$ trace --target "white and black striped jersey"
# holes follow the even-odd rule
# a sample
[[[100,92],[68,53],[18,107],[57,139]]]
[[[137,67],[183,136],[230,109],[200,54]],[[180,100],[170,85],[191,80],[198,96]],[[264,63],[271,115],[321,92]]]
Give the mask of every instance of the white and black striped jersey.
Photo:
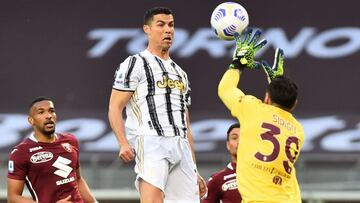
[[[112,88],[121,91],[133,91],[134,93],[126,107],[127,118],[125,124],[128,131],[128,135],[134,136],[139,135],[179,136],[186,137],[187,130],[186,123],[186,111],[191,102],[190,94],[191,90],[187,75],[177,64],[170,59],[164,60],[152,54],[147,49],[138,54],[128,57],[118,68],[115,74],[115,80]]]

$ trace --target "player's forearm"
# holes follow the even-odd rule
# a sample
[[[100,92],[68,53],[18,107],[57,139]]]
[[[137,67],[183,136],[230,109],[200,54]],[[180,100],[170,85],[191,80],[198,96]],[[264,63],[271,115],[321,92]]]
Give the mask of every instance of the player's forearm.
[[[238,83],[240,79],[241,72],[239,70],[235,69],[230,69],[226,71],[221,80],[218,87],[218,94],[220,98],[229,110],[235,101],[236,103],[237,98],[238,98],[245,95],[241,90],[237,88]]]
[[[78,185],[80,194],[83,200],[87,203],[93,203],[97,202],[96,198],[93,196],[86,182],[83,178],[79,177],[81,178],[78,178]]]
[[[16,194],[10,195],[8,193],[7,202],[10,203],[36,203],[36,202],[29,198],[23,197],[20,195],[14,195]]]
[[[7,179],[7,202],[10,203],[37,203],[30,198],[24,197],[22,195],[24,189],[25,181],[23,180],[19,180],[8,178]]]
[[[186,111],[186,115],[187,131],[187,136],[190,148],[192,153],[192,157],[194,162],[195,167],[196,166],[196,162],[195,151],[194,142],[193,138],[192,131],[190,124],[190,119],[188,110]]]
[[[109,112],[108,114],[110,125],[115,135],[119,145],[120,146],[126,143],[128,143],[128,141],[125,134],[125,130],[124,121],[122,117],[122,111],[113,108],[109,108]]]
[[[194,144],[193,138],[191,130],[191,128],[189,128],[188,131],[188,139],[191,150],[194,163],[196,165],[195,149]]]

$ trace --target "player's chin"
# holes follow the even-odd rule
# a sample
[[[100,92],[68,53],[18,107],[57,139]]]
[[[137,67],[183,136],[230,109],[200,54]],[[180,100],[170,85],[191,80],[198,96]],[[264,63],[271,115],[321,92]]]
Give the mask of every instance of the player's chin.
[[[55,126],[51,127],[46,127],[43,129],[43,133],[47,135],[50,135],[54,133],[55,131]]]
[[[172,45],[172,41],[166,40],[164,40],[162,44],[164,50],[169,50]]]

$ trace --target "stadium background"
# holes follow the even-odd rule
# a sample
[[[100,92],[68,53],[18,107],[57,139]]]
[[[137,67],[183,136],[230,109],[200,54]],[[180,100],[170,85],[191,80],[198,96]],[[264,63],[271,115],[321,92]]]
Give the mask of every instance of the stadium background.
[[[174,10],[176,31],[172,57],[188,74],[192,85],[192,97],[191,118],[196,144],[198,166],[201,174],[206,178],[226,165],[229,159],[225,147],[225,133],[228,125],[234,121],[217,97],[217,85],[230,60],[234,44],[216,39],[209,25],[211,11],[222,1],[214,0],[173,1],[137,0],[129,1],[109,0],[105,1],[93,0],[73,1],[55,0],[49,1],[16,0],[0,2],[0,89],[1,93],[0,110],[0,197],[6,199],[6,180],[7,158],[12,146],[29,134],[30,128],[26,121],[27,106],[31,99],[39,95],[46,95],[54,99],[57,108],[58,120],[57,130],[73,132],[81,141],[81,157],[83,174],[101,202],[138,202],[137,194],[134,190],[132,164],[123,164],[117,158],[118,149],[107,120],[107,107],[115,69],[127,56],[146,48],[146,38],[141,29],[143,14],[146,9],[153,6],[168,6]],[[280,0],[264,1],[245,0],[239,2],[246,8],[250,16],[250,26],[260,28],[270,43],[258,56],[271,62],[275,47],[282,47],[286,52],[285,73],[298,83],[300,90],[300,102],[294,113],[304,125],[307,137],[297,168],[305,202],[360,202],[360,164],[359,159],[360,143],[360,98],[358,89],[360,76],[359,59],[360,41],[359,12],[360,2],[355,0],[341,1],[290,1]],[[263,98],[266,82],[262,71],[246,71],[242,79],[241,87],[248,93]]]

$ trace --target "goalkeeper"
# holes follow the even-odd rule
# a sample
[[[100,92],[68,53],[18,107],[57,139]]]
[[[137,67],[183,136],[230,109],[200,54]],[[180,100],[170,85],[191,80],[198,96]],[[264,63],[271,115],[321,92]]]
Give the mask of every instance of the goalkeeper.
[[[222,101],[231,112],[232,116],[236,117],[241,124],[240,137],[237,154],[237,181],[240,192],[243,199],[242,203],[301,203],[301,196],[294,166],[299,154],[304,141],[304,131],[302,125],[292,116],[291,111],[295,108],[297,101],[297,87],[295,83],[283,76],[283,64],[284,58],[282,49],[276,49],[274,64],[271,67],[266,61],[258,62],[254,60],[254,56],[266,43],[265,39],[259,42],[261,31],[256,31],[254,35],[251,29],[247,29],[241,37],[235,33],[236,47],[233,57],[233,61],[223,76],[218,87],[218,94]],[[237,88],[239,81],[244,69],[255,69],[258,68],[263,68],[269,82],[266,91],[264,102],[251,95],[246,95],[243,91]]]

